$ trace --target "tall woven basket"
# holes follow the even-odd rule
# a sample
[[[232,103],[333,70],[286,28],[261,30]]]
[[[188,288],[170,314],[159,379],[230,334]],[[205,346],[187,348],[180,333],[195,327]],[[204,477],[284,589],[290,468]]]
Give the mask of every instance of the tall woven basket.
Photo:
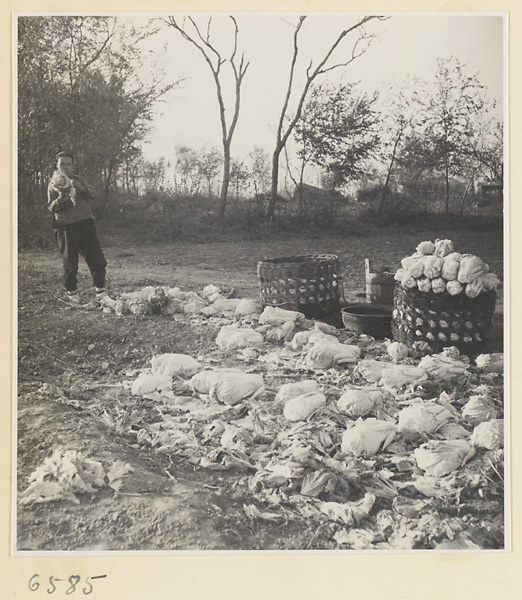
[[[282,308],[300,311],[308,317],[318,317],[330,314],[339,310],[342,296],[342,289],[341,278],[339,274],[339,261],[337,255],[316,255],[294,256],[264,260],[259,262],[257,266],[261,301],[264,306],[277,306]]]
[[[416,340],[426,342],[436,351],[448,346],[456,346],[463,352],[472,353],[481,351],[490,338],[493,316],[495,308],[496,294],[493,290],[482,293],[472,299],[463,294],[452,296],[447,293],[422,292],[417,289],[407,290],[398,282],[394,291],[394,307],[392,319],[392,334],[395,341],[402,342],[411,347]]]

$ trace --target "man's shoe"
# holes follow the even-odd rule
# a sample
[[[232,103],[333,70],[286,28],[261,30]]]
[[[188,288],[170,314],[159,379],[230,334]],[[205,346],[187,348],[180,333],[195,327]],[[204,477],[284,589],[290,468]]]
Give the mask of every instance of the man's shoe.
[[[101,303],[103,299],[107,297],[108,295],[105,288],[96,288],[95,286],[95,298],[96,302]]]
[[[81,305],[81,301],[79,296],[77,292],[67,292],[67,298],[70,303],[77,306]]]

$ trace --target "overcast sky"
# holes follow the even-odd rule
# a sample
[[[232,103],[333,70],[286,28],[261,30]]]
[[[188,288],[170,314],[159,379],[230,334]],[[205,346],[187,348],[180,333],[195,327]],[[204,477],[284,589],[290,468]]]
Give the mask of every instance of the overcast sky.
[[[400,85],[413,76],[428,78],[435,70],[437,58],[447,58],[453,55],[467,65],[469,74],[478,73],[481,83],[487,86],[491,98],[497,101],[500,117],[504,103],[504,22],[501,14],[473,13],[389,13],[391,18],[383,22],[371,21],[365,30],[375,36],[367,52],[347,67],[332,71],[327,77],[335,80],[358,81],[369,91]],[[233,13],[239,25],[239,45],[250,65],[244,80],[240,117],[232,147],[232,155],[243,159],[256,145],[271,151],[274,144],[274,134],[287,84],[293,44],[293,28],[298,18],[298,13]],[[164,61],[167,79],[186,78],[181,87],[171,93],[160,109],[164,114],[158,117],[144,153],[149,160],[163,156],[173,160],[176,145],[188,145],[195,148],[221,145],[221,135],[215,90],[210,71],[201,54],[180,36],[174,29],[168,28],[147,42],[151,50]],[[301,83],[307,64],[321,58],[342,29],[357,22],[364,15],[355,13],[315,14],[308,16],[300,36],[300,59],[297,66],[297,83]],[[213,15],[212,37],[225,56],[229,53],[233,29],[228,15]],[[332,58],[331,64],[345,61],[350,54],[355,36],[345,38]],[[208,16],[198,14],[198,23],[206,24]],[[141,15],[140,19],[154,15]]]

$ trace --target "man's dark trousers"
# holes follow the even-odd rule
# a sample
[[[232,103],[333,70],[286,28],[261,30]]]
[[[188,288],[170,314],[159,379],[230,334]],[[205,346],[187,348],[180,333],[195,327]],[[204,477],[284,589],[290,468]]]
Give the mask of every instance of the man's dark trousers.
[[[92,276],[93,283],[96,288],[104,288],[107,262],[105,258],[97,236],[93,219],[87,219],[67,225],[55,227],[55,237],[63,259],[63,266],[64,272],[63,281],[67,291],[75,291],[77,287],[78,257],[83,255]]]

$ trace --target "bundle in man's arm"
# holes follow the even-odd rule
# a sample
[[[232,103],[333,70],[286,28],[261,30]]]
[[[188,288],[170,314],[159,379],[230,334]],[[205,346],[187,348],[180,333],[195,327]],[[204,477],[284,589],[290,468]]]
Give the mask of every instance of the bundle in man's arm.
[[[75,206],[75,202],[68,192],[64,190],[60,191],[56,190],[49,184],[48,193],[48,207],[49,211],[55,213],[60,211],[66,208],[70,208],[71,206]]]
[[[64,196],[69,199],[74,207],[76,204],[76,198],[75,200],[76,193],[74,185],[72,180],[63,173],[57,169],[54,172],[49,184],[49,190],[52,190],[58,193],[60,199]]]

